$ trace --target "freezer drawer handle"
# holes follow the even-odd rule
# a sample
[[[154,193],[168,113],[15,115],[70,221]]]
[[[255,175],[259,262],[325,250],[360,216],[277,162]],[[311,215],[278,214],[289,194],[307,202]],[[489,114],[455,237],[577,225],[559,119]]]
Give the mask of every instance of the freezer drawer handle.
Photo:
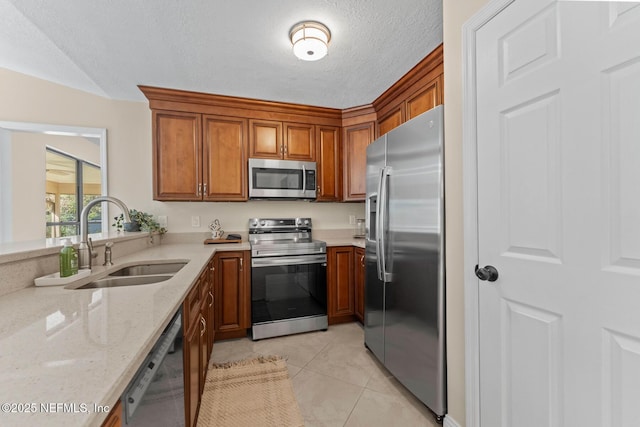
[[[496,268],[490,265],[484,266],[486,267],[480,268],[477,264],[475,268],[475,273],[477,277],[481,280],[485,281],[494,282],[499,278],[499,274]]]

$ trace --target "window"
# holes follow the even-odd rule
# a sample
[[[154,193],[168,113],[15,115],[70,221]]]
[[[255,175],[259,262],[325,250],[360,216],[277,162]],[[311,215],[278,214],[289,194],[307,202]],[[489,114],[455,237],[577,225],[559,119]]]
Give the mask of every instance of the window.
[[[80,235],[79,215],[86,204],[101,195],[101,172],[99,166],[47,147],[46,152],[46,188],[45,201],[46,223],[46,238]],[[89,214],[88,233],[94,233],[100,232],[102,227],[101,206],[97,204]]]

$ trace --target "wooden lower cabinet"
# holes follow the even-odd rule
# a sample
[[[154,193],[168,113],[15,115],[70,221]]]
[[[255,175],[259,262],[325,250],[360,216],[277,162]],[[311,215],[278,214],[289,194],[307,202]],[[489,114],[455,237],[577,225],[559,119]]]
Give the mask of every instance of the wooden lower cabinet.
[[[122,427],[122,409],[121,402],[119,399],[112,408],[107,417],[103,423],[101,427]]]
[[[354,250],[355,259],[354,257],[355,290],[355,317],[362,323],[364,323],[364,311],[365,303],[364,299],[365,273],[365,249],[357,247]]]
[[[246,336],[247,330],[251,326],[250,257],[249,251],[225,251],[216,253],[214,257],[215,272],[214,277],[215,335],[217,339],[237,338]]]
[[[196,425],[201,396],[203,390],[210,357],[212,352],[214,316],[215,312],[211,269],[214,261],[212,258],[208,265],[201,274],[183,302],[183,331],[184,335],[183,350],[185,405],[185,425],[189,427]]]
[[[200,334],[199,321],[187,331],[184,340],[183,352],[184,362],[185,392],[185,425],[191,427],[196,425],[200,401],[201,381],[201,371]]]
[[[328,308],[328,323],[333,324],[353,321],[355,312],[354,273],[354,248],[350,246],[342,247],[331,247],[327,249],[327,278]]]
[[[207,267],[208,271],[208,289],[205,298],[207,299],[203,303],[203,316],[205,316],[207,324],[207,349],[208,355],[207,359],[210,359],[212,353],[213,345],[215,338],[215,299],[214,295],[215,271],[215,262],[212,257]]]

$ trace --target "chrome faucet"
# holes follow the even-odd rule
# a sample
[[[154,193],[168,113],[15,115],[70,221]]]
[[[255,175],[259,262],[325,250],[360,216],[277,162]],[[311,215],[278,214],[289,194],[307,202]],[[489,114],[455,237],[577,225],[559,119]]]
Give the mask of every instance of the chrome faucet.
[[[78,248],[79,262],[79,269],[91,269],[92,260],[97,254],[93,255],[93,249],[91,239],[88,238],[88,212],[97,204],[103,202],[111,202],[117,205],[122,211],[124,218],[124,222],[131,222],[128,208],[123,202],[116,198],[108,196],[101,196],[89,202],[83,209],[80,216],[80,227],[81,241]]]

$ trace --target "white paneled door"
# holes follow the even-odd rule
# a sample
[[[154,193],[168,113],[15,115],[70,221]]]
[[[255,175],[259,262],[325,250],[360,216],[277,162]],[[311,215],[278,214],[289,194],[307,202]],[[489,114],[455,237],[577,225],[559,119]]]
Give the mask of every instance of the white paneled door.
[[[482,427],[640,427],[640,2],[515,0],[476,32],[478,220],[478,258],[480,267],[493,266],[498,273],[497,281],[479,280],[480,419]]]

